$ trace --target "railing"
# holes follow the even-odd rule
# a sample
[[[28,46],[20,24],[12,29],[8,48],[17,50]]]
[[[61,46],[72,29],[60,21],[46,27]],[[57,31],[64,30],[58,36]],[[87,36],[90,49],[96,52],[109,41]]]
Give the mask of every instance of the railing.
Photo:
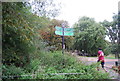
[[[22,77],[29,77],[30,76],[35,78],[38,74],[31,74],[32,75],[15,75],[11,76],[13,75],[6,76],[2,76],[3,79],[7,79],[8,78],[12,79]],[[39,74],[40,75],[79,75],[84,73],[48,73],[46,74]]]

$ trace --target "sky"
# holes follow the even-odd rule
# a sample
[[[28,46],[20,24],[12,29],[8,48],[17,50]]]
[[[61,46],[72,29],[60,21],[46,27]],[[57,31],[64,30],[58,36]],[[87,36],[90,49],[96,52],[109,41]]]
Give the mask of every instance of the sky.
[[[118,3],[120,0],[57,0],[59,1],[63,4],[61,5],[62,7],[60,11],[60,13],[58,17],[56,17],[56,19],[63,20],[69,21],[68,22],[71,28],[73,24],[78,21],[79,18],[85,16],[92,18],[96,19],[94,20],[98,22],[105,20],[105,19],[109,21],[112,21],[112,15],[113,17],[114,13],[118,13]]]

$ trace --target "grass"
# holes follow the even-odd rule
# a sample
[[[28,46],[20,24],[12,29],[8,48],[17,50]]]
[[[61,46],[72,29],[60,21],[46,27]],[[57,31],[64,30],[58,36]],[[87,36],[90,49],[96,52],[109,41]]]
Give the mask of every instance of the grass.
[[[107,59],[116,59],[115,56],[116,55],[111,54],[105,57]]]

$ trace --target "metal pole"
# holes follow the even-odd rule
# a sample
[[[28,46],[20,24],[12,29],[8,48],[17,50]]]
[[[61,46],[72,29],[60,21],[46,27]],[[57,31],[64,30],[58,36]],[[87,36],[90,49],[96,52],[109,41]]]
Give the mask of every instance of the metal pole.
[[[63,28],[62,33],[63,33],[62,40],[62,54],[64,54],[64,22],[62,25],[62,30]]]
[[[64,63],[64,27],[65,27],[63,22],[62,27],[62,35],[63,33],[62,38],[62,48],[63,60],[63,64],[62,62],[63,65],[63,69],[65,64]]]

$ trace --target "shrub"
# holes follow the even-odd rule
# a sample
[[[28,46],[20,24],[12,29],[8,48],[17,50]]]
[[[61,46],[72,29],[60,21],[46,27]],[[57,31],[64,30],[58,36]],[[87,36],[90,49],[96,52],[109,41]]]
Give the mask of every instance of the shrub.
[[[32,73],[36,71],[38,68],[40,64],[40,60],[38,59],[33,59],[35,60],[31,60],[30,64],[29,64],[24,67],[24,71],[25,70],[29,73],[31,73],[32,71]]]
[[[3,65],[2,68],[2,72],[3,78],[12,78],[8,76],[15,76],[13,77],[19,76],[26,73],[25,72],[25,71],[19,67],[17,67],[13,65],[7,66],[9,65]]]
[[[76,58],[70,55],[64,54],[64,55],[60,52],[62,51],[58,51],[56,52],[43,54],[43,57],[41,58],[42,60],[41,66],[45,66],[44,71],[45,69],[45,72],[41,72],[44,74],[39,73],[37,76],[38,79],[108,79],[111,78],[107,75],[109,74],[98,72],[96,69],[96,68],[98,65],[98,63],[90,65],[88,65],[88,66],[81,63],[76,60]],[[68,75],[69,74],[59,75],[53,75],[53,73],[82,73],[80,74],[75,74],[73,75],[74,74]]]

